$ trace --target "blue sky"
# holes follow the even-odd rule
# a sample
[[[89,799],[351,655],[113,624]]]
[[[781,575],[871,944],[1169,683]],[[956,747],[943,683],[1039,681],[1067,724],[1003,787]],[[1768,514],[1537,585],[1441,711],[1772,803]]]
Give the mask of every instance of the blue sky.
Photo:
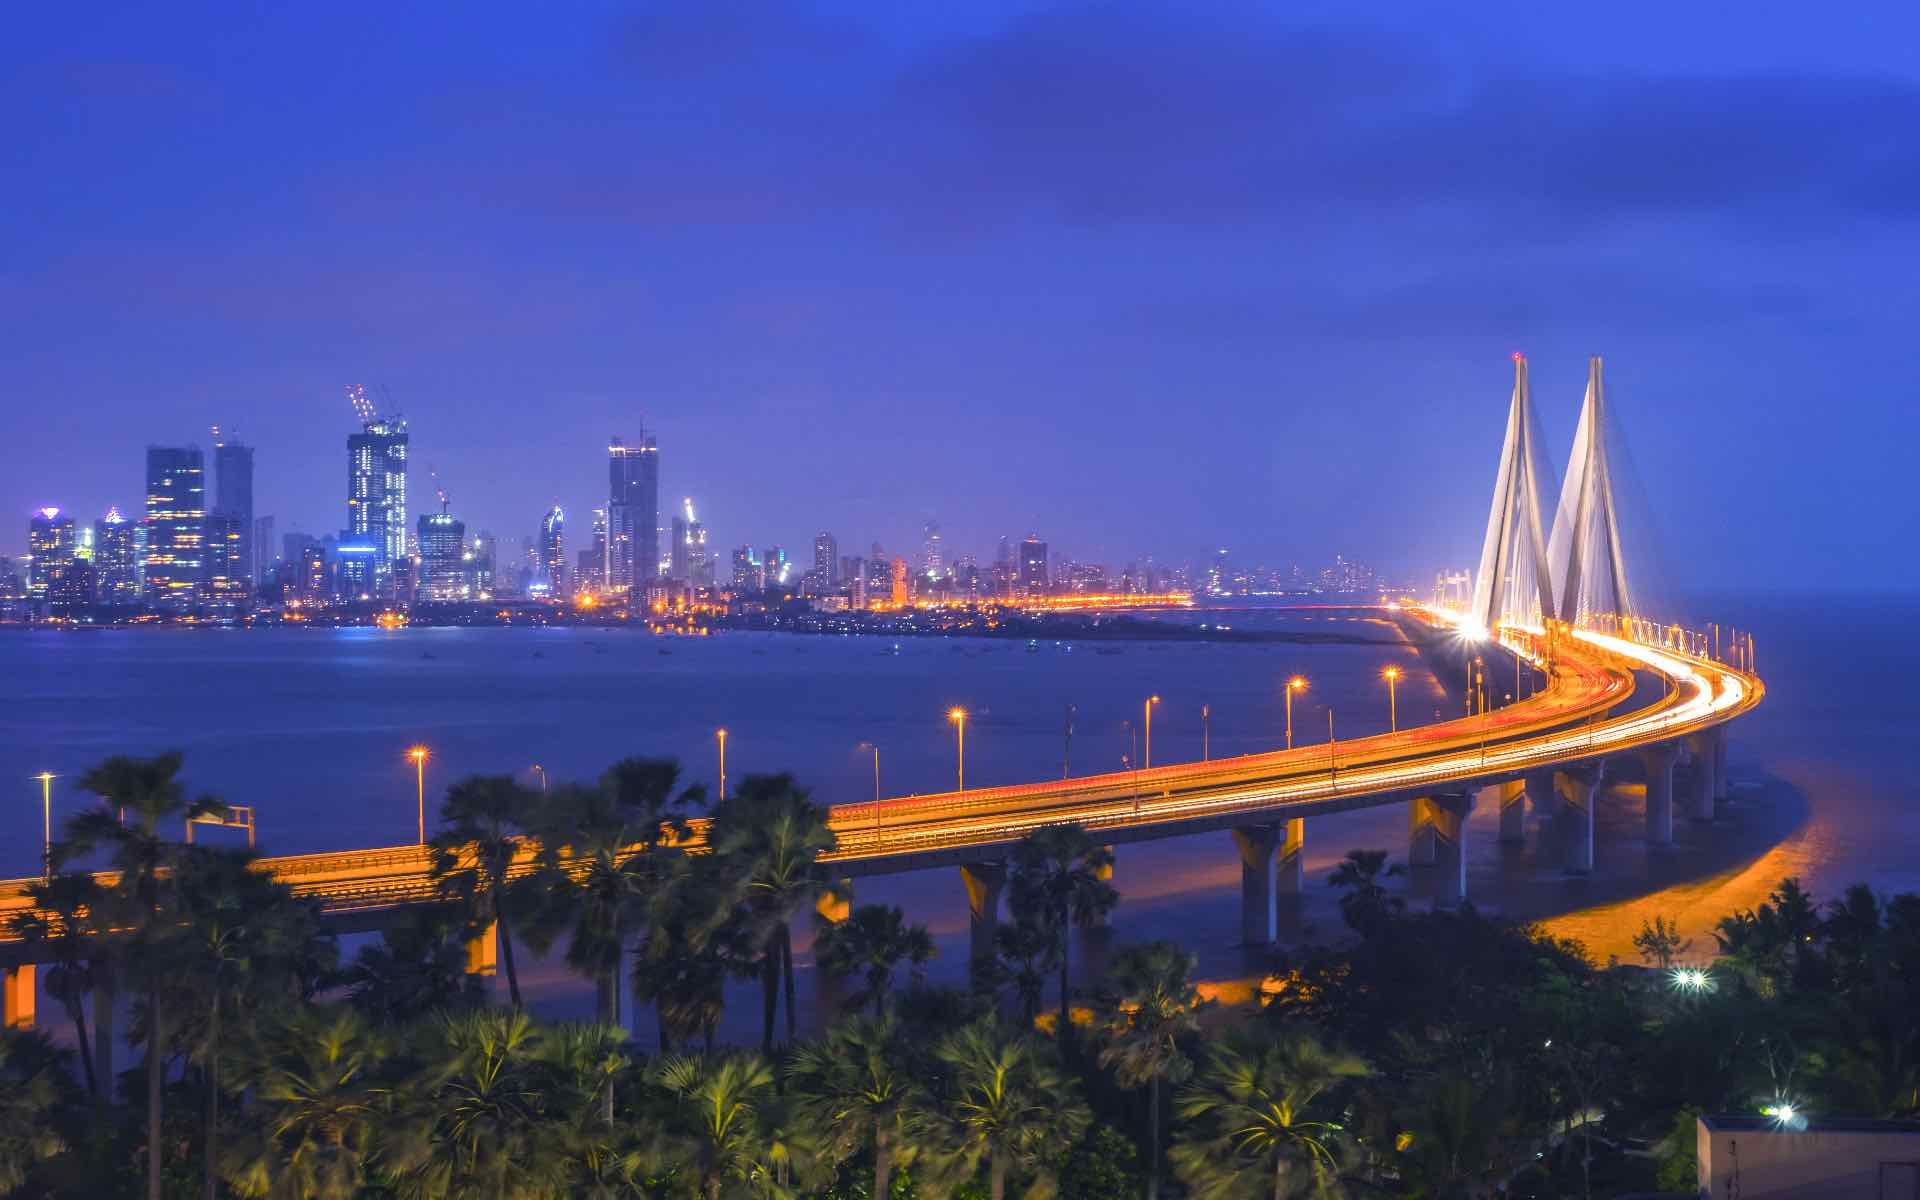
[[[20,550],[30,508],[137,506],[143,445],[198,440],[218,421],[258,447],[257,510],[317,534],[341,524],[348,382],[384,390],[413,423],[416,471],[434,468],[468,523],[517,541],[553,502],[579,517],[601,496],[608,434],[658,433],[667,496],[694,495],[717,543],[804,546],[817,530],[910,551],[930,515],[961,553],[1034,530],[1080,558],[1188,560],[1216,543],[1262,560],[1316,563],[1340,551],[1412,576],[1477,556],[1515,349],[1526,351],[1548,440],[1568,444],[1589,354],[1599,353],[1675,579],[1695,588],[1920,587],[1911,468],[1920,251],[1920,17],[1906,4],[1689,6],[1099,4],[779,5],[710,0],[692,5],[44,7],[15,15],[0,60],[0,345],[13,399],[0,408],[0,552]]]

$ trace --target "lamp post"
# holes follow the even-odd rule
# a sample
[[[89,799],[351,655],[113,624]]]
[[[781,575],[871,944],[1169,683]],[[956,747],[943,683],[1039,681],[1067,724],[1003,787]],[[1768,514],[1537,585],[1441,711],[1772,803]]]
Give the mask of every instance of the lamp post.
[[[409,749],[407,757],[414,763],[416,770],[418,843],[425,845],[424,824],[424,766],[429,756],[429,749],[422,745],[417,745]]]
[[[1143,704],[1144,718],[1144,724],[1143,765],[1145,769],[1151,770],[1151,721],[1153,709],[1160,699],[1156,694],[1148,698]]]
[[[1203,761],[1210,761],[1210,706],[1204,703],[1202,707],[1203,733]]]
[[[43,771],[33,777],[42,783],[43,814],[43,868],[44,878],[50,881],[52,871],[51,860],[50,784],[56,776],[52,772]]]
[[[1382,673],[1389,686],[1390,707],[1390,732],[1397,732],[1397,681],[1402,675],[1401,669],[1396,666],[1388,666]]]
[[[1334,724],[1334,711],[1330,705],[1327,711],[1329,742],[1329,763],[1330,785],[1337,788],[1337,775],[1336,744]]]
[[[949,721],[953,723],[956,729],[957,775],[956,792],[964,793],[964,735],[968,714],[965,709],[956,706],[947,713]]]
[[[1291,751],[1293,744],[1293,730],[1291,718],[1291,701],[1295,693],[1306,689],[1308,682],[1304,677],[1296,675],[1288,679],[1285,690],[1285,726],[1286,748]]]
[[[1070,778],[1070,764],[1071,742],[1074,731],[1075,719],[1077,707],[1071,703],[1067,705],[1064,727],[1063,762],[1063,780]]]
[[[874,820],[874,830],[877,849],[882,841],[881,815],[880,751],[876,744],[863,741],[855,748],[860,751],[870,752],[872,757]]]
[[[538,775],[540,783],[540,790],[544,795],[547,791],[547,774],[542,764],[535,763],[531,765],[531,770]]]
[[[716,737],[718,748],[719,782],[719,796],[722,801],[726,800],[727,785],[726,780],[726,743],[728,731],[722,726],[716,730]]]

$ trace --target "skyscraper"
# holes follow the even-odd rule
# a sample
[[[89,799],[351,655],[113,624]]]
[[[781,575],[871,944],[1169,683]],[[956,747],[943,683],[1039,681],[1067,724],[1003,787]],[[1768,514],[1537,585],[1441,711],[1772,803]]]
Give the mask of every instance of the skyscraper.
[[[57,507],[47,507],[35,511],[29,521],[28,545],[30,558],[27,588],[29,601],[43,603],[48,599],[52,585],[64,568],[75,561],[77,545],[74,522],[71,516],[63,514]]]
[[[253,524],[253,551],[250,563],[256,585],[265,580],[277,559],[275,536],[275,518],[271,515],[255,517]]]
[[[405,419],[378,416],[368,409],[362,432],[349,436],[348,523],[342,542],[371,547],[372,580],[368,581],[374,594],[391,590],[392,563],[406,554],[407,514],[407,471],[409,436]]]
[[[732,552],[732,585],[736,591],[754,593],[764,590],[766,583],[764,566],[749,545],[741,545]]]
[[[241,531],[237,577],[249,589],[258,582],[254,535],[254,508],[253,493],[254,453],[252,448],[229,438],[223,440],[219,427],[214,425],[214,500],[211,510],[213,514],[233,519]]]
[[[1048,545],[1031,533],[1019,546],[1019,584],[1022,590],[1029,594],[1045,594],[1049,589]]]
[[[924,538],[922,558],[922,575],[929,580],[938,580],[945,575],[945,563],[940,525],[937,521],[929,519],[924,523]]]
[[[103,605],[130,605],[138,603],[140,576],[135,524],[127,521],[117,509],[110,507],[104,516],[94,523],[94,561],[98,599]]]
[[[449,515],[443,500],[441,513],[420,515],[416,531],[420,558],[416,581],[419,599],[432,601],[448,601],[468,598],[471,582],[466,553],[464,523]]]
[[[829,589],[836,587],[840,581],[840,564],[837,539],[829,532],[824,531],[816,535],[813,544],[813,572],[818,588]]]
[[[577,556],[579,568],[575,582],[576,590],[584,589],[596,592],[605,592],[607,585],[608,537],[609,523],[608,510],[602,506],[592,510],[592,540],[590,546]]]
[[[657,574],[660,559],[658,483],[659,455],[656,441],[643,430],[636,445],[628,446],[618,437],[611,438],[609,449],[608,566],[608,588],[623,591],[645,584]]]
[[[250,526],[243,526],[239,518],[223,513],[214,513],[205,518],[204,529],[205,597],[209,602],[228,607],[243,606],[252,591],[244,575],[245,558],[251,535]]]
[[[548,586],[549,595],[562,598],[568,594],[567,569],[564,547],[564,513],[561,507],[553,506],[542,519],[539,546],[540,574]]]
[[[149,605],[176,610],[191,608],[198,600],[205,582],[205,530],[206,514],[203,454],[197,447],[148,447],[146,459],[146,511],[144,521],[147,538],[145,565],[145,588]]]

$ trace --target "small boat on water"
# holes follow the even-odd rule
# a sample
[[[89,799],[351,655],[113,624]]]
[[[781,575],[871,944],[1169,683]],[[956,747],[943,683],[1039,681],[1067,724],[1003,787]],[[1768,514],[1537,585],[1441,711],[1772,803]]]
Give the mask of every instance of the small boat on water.
[[[1040,649],[1037,639],[1029,639],[1026,646],[1027,653],[1038,653]]]

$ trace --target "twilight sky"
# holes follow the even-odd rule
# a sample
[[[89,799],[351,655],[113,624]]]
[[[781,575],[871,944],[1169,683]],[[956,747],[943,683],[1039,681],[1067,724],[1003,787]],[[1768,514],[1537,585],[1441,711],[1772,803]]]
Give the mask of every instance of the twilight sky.
[[[461,517],[515,542],[558,502],[580,536],[604,488],[608,434],[658,433],[665,498],[693,494],[718,546],[783,543],[799,558],[817,529],[911,554],[926,516],[941,520],[951,549],[990,558],[995,537],[1035,531],[1080,558],[1188,560],[1219,543],[1258,560],[1314,564],[1341,551],[1415,578],[1477,556],[1515,350],[1527,351],[1547,439],[1564,458],[1590,353],[1599,353],[1675,579],[1695,587],[1920,587],[1920,522],[1912,484],[1920,294],[1920,10],[1910,4],[1613,5],[1564,11],[1541,3],[764,4],[701,0],[684,4],[144,6],[29,5],[10,15],[0,65],[0,352],[12,394],[0,409],[0,553],[22,551],[31,507],[138,507],[144,444],[201,441],[218,421],[258,448],[257,511],[317,534],[342,524],[349,382],[388,392],[413,426],[417,509],[435,467]]]

